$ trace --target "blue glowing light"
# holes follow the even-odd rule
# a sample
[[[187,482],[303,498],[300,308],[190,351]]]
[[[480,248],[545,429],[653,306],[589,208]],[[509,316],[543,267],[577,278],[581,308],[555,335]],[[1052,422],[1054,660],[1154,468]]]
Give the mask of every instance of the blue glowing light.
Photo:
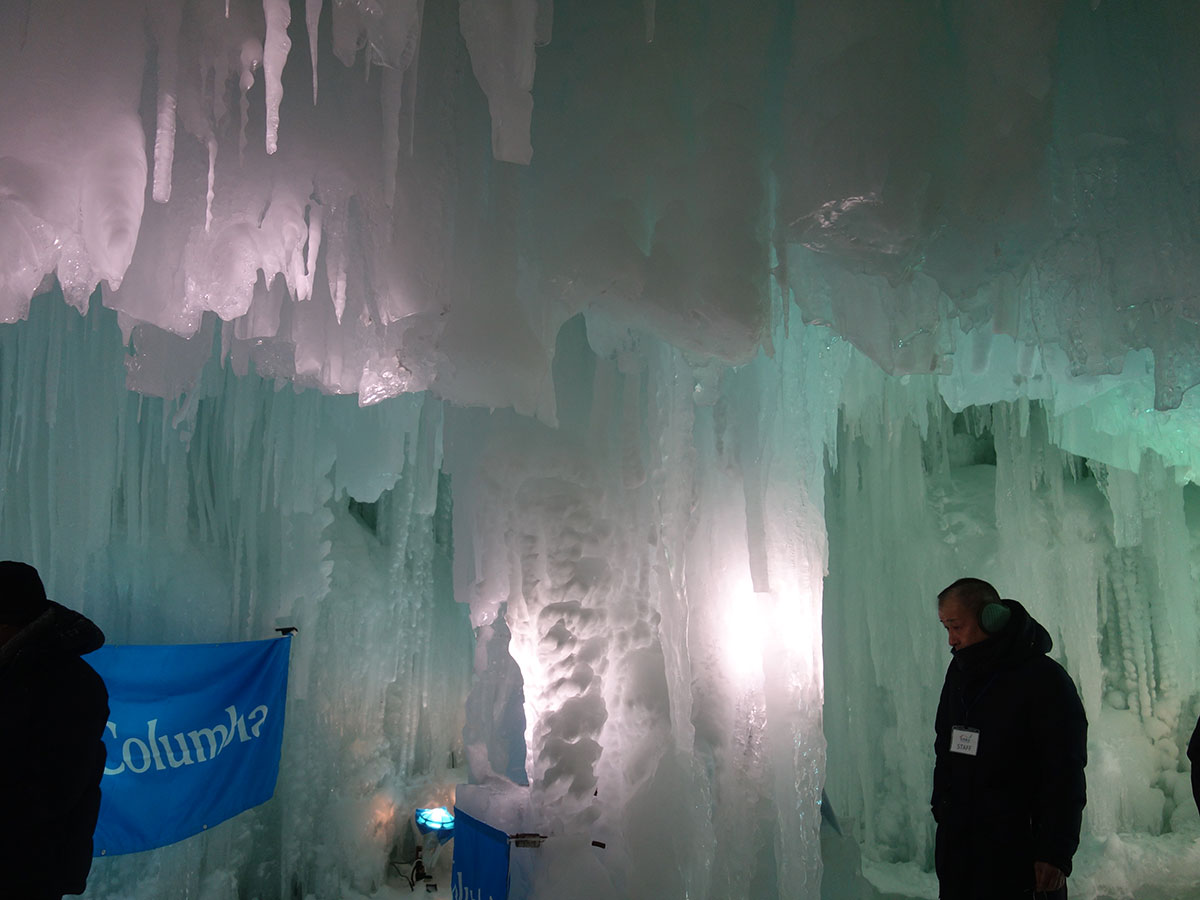
[[[454,817],[445,807],[417,809],[415,813],[415,821],[420,833],[425,834],[432,831],[441,832],[443,837],[447,836],[454,829]]]

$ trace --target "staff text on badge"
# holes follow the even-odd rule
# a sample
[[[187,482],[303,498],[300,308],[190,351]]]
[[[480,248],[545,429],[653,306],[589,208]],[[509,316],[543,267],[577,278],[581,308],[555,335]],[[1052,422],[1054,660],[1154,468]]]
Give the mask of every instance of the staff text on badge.
[[[976,756],[978,752],[979,737],[980,733],[978,729],[962,727],[954,727],[952,733],[950,751],[952,753],[970,756]]]

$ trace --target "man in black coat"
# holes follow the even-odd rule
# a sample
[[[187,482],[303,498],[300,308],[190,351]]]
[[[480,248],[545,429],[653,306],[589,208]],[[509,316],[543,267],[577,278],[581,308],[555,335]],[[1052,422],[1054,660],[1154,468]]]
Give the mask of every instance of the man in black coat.
[[[1048,632],[1015,600],[1002,600],[992,585],[978,579],[960,579],[939,594],[938,616],[947,630],[953,657],[947,671],[936,716],[935,765],[932,807],[937,826],[936,865],[942,900],[1007,900],[1034,896],[1065,900],[1072,858],[1078,846],[1082,814],[1086,801],[1085,778],[1087,721],[1075,685],[1064,669],[1046,655],[1053,645]]]
[[[105,642],[102,632],[89,619],[48,599],[37,571],[23,562],[0,562],[0,720],[4,723],[0,746],[0,897],[24,900],[45,900],[83,892],[92,859],[92,837],[98,815],[105,751],[102,739],[108,716],[108,694],[102,679],[80,656],[98,648]]]

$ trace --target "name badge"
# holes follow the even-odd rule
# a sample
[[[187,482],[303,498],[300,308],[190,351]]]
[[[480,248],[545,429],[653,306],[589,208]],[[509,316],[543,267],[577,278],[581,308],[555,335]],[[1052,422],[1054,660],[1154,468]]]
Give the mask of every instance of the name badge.
[[[978,746],[980,733],[978,729],[963,727],[954,727],[952,731],[952,737],[950,745],[950,752],[952,753],[970,756],[976,756],[978,752]]]

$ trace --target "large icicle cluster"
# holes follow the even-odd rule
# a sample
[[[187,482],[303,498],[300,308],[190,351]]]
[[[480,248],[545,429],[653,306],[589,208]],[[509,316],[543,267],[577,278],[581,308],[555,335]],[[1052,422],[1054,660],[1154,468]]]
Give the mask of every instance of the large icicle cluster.
[[[582,308],[602,308],[698,355],[743,363],[768,341],[771,280],[793,295],[805,320],[829,324],[890,373],[948,372],[957,367],[964,336],[977,349],[996,334],[1046,354],[1062,352],[1073,376],[1121,375],[1131,350],[1152,353],[1155,408],[1173,410],[1200,376],[1195,227],[1200,156],[1194,57],[1200,14],[1184,0],[1154,5],[1035,1],[881,6],[875,0],[764,2],[662,10],[637,0],[555,11],[549,0],[508,0],[429,6],[418,1],[118,0],[77,9],[65,0],[33,0],[0,10],[0,235],[0,320],[18,321],[50,277],[80,310],[98,284],[142,362],[138,390],[171,395],[182,380],[161,370],[179,346],[165,335],[208,341],[201,321],[219,322],[224,349],[240,366],[369,402],[428,387],[455,401],[553,416],[549,369],[557,327]]]
[[[933,822],[927,811],[932,779],[930,747],[937,696],[949,656],[935,612],[935,594],[964,573],[984,577],[1027,606],[1052,634],[1055,654],[1076,680],[1089,718],[1088,803],[1072,889],[1086,896],[1184,896],[1193,889],[1196,868],[1185,852],[1200,825],[1183,752],[1197,719],[1200,678],[1193,651],[1200,639],[1194,560],[1200,541],[1194,487],[1156,453],[1147,453],[1138,472],[1067,451],[1053,405],[1006,399],[953,412],[937,394],[954,385],[938,378],[887,379],[858,361],[851,371],[827,503],[831,567],[825,587],[826,733],[831,749],[827,794],[877,872],[909,870],[910,885],[932,864]],[[1107,438],[1094,432],[1087,445],[1101,451]],[[1098,457],[1121,457],[1120,439]]]
[[[0,544],[6,557],[27,559],[41,570],[50,595],[96,620],[113,643],[184,643],[268,638],[276,626],[294,625],[284,758],[274,801],[221,827],[163,850],[96,861],[87,896],[144,900],[198,896],[292,897],[295,885],[330,899],[380,884],[415,806],[450,802],[461,740],[472,643],[465,609],[452,600],[449,494],[441,469],[441,403],[418,394],[362,410],[351,399],[275,390],[271,382],[222,370],[211,356],[187,406],[127,392],[121,380],[123,351],[115,314],[97,307],[83,320],[61,302],[35,307],[27,324],[0,329]]]
[[[438,369],[438,338],[449,302],[442,259],[447,251],[402,240],[414,229],[427,228],[430,243],[448,239],[451,218],[454,192],[454,171],[409,173],[400,181],[406,196],[396,199],[399,158],[412,156],[424,3],[304,3],[303,14],[294,17],[287,0],[176,0],[78,4],[41,0],[0,10],[0,52],[5,74],[0,94],[0,321],[24,319],[31,298],[56,278],[69,301],[83,312],[94,288],[101,286],[105,305],[121,313],[122,328],[136,355],[131,385],[143,393],[172,398],[192,384],[213,338],[212,321],[220,325],[223,346],[236,365],[337,393],[356,394],[364,404],[429,387]],[[463,5],[463,32],[496,118],[497,157],[528,162],[534,34],[549,38],[549,17],[531,3]],[[426,116],[425,156],[450,154],[444,133],[454,128],[452,107]],[[430,82],[453,80],[459,51],[439,38],[424,63]],[[308,30],[309,60],[291,54],[294,32]],[[206,345],[189,353],[178,337]]]

